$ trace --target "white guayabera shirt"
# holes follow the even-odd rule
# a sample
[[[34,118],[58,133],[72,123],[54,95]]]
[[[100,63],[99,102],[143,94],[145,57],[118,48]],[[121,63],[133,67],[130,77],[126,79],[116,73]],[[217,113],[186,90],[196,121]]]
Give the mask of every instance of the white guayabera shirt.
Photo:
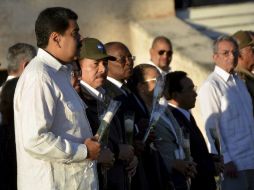
[[[254,120],[252,110],[252,104],[250,96],[245,85],[238,76],[231,75],[216,65],[214,72],[208,76],[208,78],[201,87],[199,93],[200,104],[202,116],[205,124],[206,133],[210,144],[208,147],[210,152],[217,153],[214,143],[213,135],[210,133],[211,129],[218,129],[218,133],[221,141],[221,152],[224,158],[224,164],[233,161],[236,165],[238,170],[254,169]]]
[[[85,112],[86,106],[72,87],[70,81],[70,71],[68,67],[62,64],[44,50],[39,49],[37,55],[27,67],[18,82],[15,93],[14,101],[15,123],[16,142],[18,170],[18,190],[25,190],[94,190],[98,189],[98,183],[96,169],[96,163],[87,159],[87,148],[83,143],[85,139],[92,136],[92,133]]]

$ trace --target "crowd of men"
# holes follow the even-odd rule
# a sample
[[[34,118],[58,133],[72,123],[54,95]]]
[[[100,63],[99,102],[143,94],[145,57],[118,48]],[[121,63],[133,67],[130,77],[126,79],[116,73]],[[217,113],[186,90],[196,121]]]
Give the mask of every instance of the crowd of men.
[[[150,61],[134,66],[135,57],[124,43],[115,41],[104,44],[96,38],[82,38],[79,33],[78,18],[77,14],[68,8],[53,7],[44,9],[39,15],[35,24],[35,31],[38,49],[26,43],[18,43],[8,49],[8,78],[1,88],[0,101],[1,124],[0,129],[0,167],[2,171],[0,189],[11,190],[131,190],[217,190],[254,190],[254,120],[253,116],[254,86],[254,34],[248,31],[239,31],[231,36],[222,36],[214,41],[213,50],[214,70],[200,88],[198,94],[194,82],[185,71],[172,71],[170,65],[173,54],[173,45],[167,37],[159,36],[154,39],[150,51]],[[197,97],[199,99],[204,126],[198,126],[190,111],[195,105]],[[112,113],[112,105],[117,105],[116,111]],[[201,133],[200,127],[205,127],[205,134]],[[101,127],[109,127],[101,133]],[[203,135],[208,137],[207,143]]]

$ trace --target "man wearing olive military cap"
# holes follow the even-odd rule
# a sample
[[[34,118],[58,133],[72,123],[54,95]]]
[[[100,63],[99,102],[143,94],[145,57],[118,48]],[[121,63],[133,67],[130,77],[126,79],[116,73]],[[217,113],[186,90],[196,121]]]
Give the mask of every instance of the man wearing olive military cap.
[[[254,68],[254,41],[249,31],[237,31],[233,36],[236,40],[239,46],[238,64],[236,68],[236,71],[243,81],[244,81],[251,96],[253,105],[254,105],[254,75],[252,72],[252,71]]]
[[[81,88],[80,96],[88,107],[86,111],[89,122],[92,128],[93,134],[97,132],[100,122],[100,115],[104,112],[110,98],[105,93],[106,91],[101,87],[106,80],[108,72],[108,61],[115,61],[116,58],[107,54],[103,44],[98,40],[94,38],[84,38],[82,41],[82,46],[79,57],[79,62],[82,73],[80,84]],[[126,190],[127,186],[126,182],[127,174],[125,170],[126,166],[126,160],[132,159],[134,154],[132,146],[124,144],[124,134],[123,128],[119,119],[118,114],[116,114],[110,124],[110,129],[108,139],[108,143],[103,145],[106,147],[101,151],[98,161],[98,169],[100,189]]]

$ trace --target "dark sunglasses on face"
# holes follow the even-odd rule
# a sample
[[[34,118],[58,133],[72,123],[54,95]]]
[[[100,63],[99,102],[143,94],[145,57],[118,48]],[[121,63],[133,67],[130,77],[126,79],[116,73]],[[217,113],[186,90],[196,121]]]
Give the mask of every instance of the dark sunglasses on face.
[[[169,50],[170,51],[163,50],[159,50],[158,53],[160,56],[164,55],[166,52],[167,56],[171,57],[173,53],[173,51]]]
[[[124,64],[128,61],[126,60],[130,61],[128,62],[135,61],[135,58],[137,57],[133,56],[123,56],[118,58],[117,57],[116,61],[122,64]]]

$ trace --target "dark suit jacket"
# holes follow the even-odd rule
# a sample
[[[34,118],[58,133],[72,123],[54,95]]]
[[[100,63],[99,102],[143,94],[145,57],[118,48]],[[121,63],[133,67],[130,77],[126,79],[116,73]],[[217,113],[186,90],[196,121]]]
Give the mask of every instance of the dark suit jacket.
[[[184,127],[189,132],[190,136],[190,143],[191,155],[193,159],[193,161],[197,163],[197,169],[198,173],[196,177],[192,180],[191,189],[194,190],[215,190],[216,188],[216,184],[214,179],[214,175],[215,171],[214,164],[211,156],[208,151],[205,141],[195,121],[192,122],[187,119],[184,114],[177,109],[171,106],[169,106],[174,116],[178,122],[180,126],[180,127]]]
[[[117,158],[119,153],[119,149],[118,144],[124,143],[123,142],[124,138],[123,134],[125,133],[122,130],[120,122],[118,118],[117,113],[112,120],[110,125],[109,136],[107,145],[111,150],[114,154],[116,159],[114,165],[108,170],[107,175],[107,184],[108,190],[127,190],[127,175],[125,171],[125,163]],[[97,131],[100,123],[98,110],[99,106],[104,108],[105,110],[107,106],[107,105],[102,102],[100,102],[94,98],[87,92],[85,88],[81,86],[81,91],[80,96],[84,102],[85,102],[88,107],[86,110],[87,117],[89,121],[91,127],[94,135]],[[100,189],[102,189],[103,185],[103,177],[101,171],[101,167],[99,163],[98,165],[98,169],[99,181]]]
[[[167,177],[166,171],[159,153],[153,150],[147,145],[144,152],[138,154],[139,162],[137,169],[136,175],[132,179],[132,189],[147,190],[165,190],[170,189],[170,182]],[[135,139],[139,140],[143,139],[143,137],[148,126],[149,125],[143,125],[143,119],[149,119],[149,113],[146,108],[145,104],[143,102],[139,97],[134,95],[130,90],[126,90],[126,95],[114,84],[107,80],[103,87],[106,90],[106,94],[114,98],[114,99],[122,102],[120,109],[121,120],[123,121],[124,115],[127,112],[131,112],[135,113],[135,123],[139,130],[139,134],[135,134]]]

